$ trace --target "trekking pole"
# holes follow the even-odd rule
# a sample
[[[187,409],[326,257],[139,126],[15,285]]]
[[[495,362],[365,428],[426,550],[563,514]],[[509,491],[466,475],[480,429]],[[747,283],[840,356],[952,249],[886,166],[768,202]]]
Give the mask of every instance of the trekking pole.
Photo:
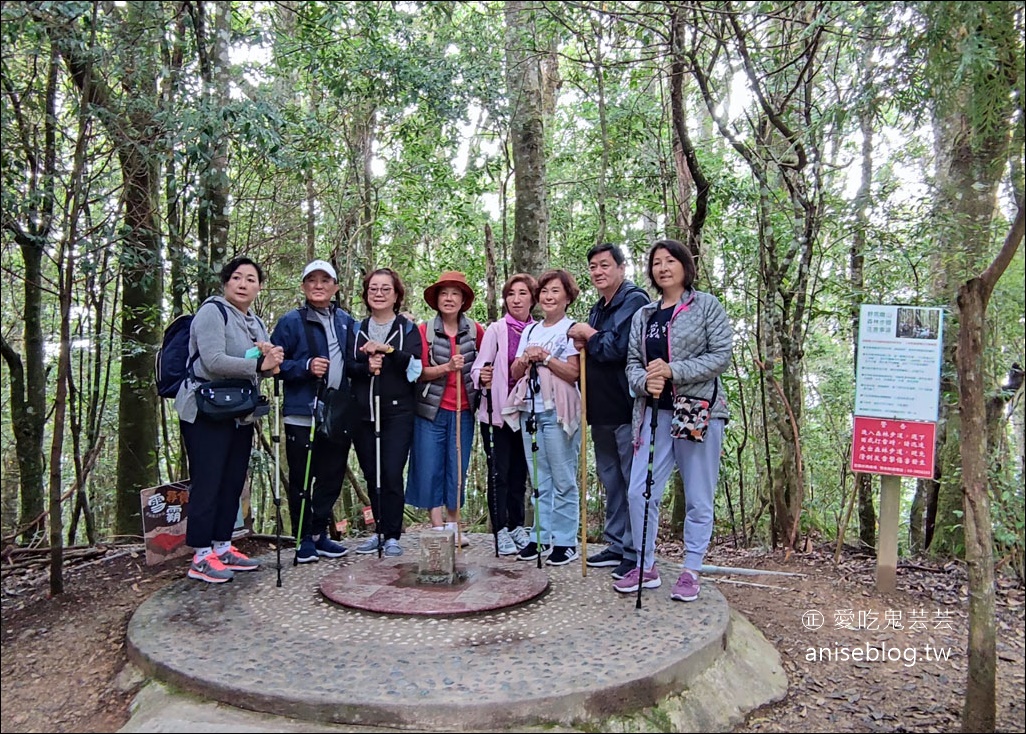
[[[276,511],[276,555],[277,587],[282,587],[281,540],[282,523],[280,485],[280,446],[281,442],[280,427],[280,380],[274,376],[274,414],[271,439],[275,449],[274,462],[274,491],[273,498]]]
[[[378,382],[379,377],[377,375],[372,378],[374,401],[375,449],[375,473],[376,495],[379,515],[375,520],[378,545],[377,543],[378,558],[381,559],[383,555],[383,534],[381,529],[383,516],[381,480],[381,427],[380,404],[380,386]]]
[[[588,529],[587,506],[587,409],[586,388],[586,349],[581,349],[580,354],[580,381],[581,403],[581,440],[580,463],[581,468],[580,489],[580,506],[582,529],[582,545],[581,560],[582,578],[587,576],[587,535]]]
[[[456,500],[456,541],[457,547],[462,553],[462,539],[460,523],[460,512],[462,500],[462,489],[463,485],[461,443],[462,373],[462,369],[456,372],[456,424],[455,428],[456,458],[457,493]]]
[[[531,414],[527,428],[532,437],[532,450],[533,494],[535,502],[534,513],[534,527],[536,542],[537,564],[538,569],[542,568],[541,556],[542,552],[539,517],[540,513],[540,496],[538,480],[537,453],[539,449],[537,439],[537,422],[535,404],[535,396],[538,377],[538,368],[536,362],[531,362],[530,370],[529,383],[531,394]]]
[[[495,494],[495,469],[492,418],[493,410],[493,400],[492,391],[494,387],[494,379],[485,394],[487,413],[487,419],[482,428],[482,440],[484,441],[488,474],[486,489],[491,523],[494,540],[495,557],[499,558],[498,523],[497,500]],[[484,366],[489,368],[493,364],[489,362]]]
[[[636,604],[636,609],[642,609],[641,601],[645,569],[645,552],[647,541],[649,510],[650,501],[652,493],[655,444],[658,416],[658,406],[655,400],[649,399],[649,406],[651,413],[649,453],[644,498],[645,499],[642,541],[640,553],[640,571],[638,585],[638,594]]]
[[[316,435],[317,415],[317,406],[321,399],[324,382],[323,378],[318,378],[314,407],[308,438],[307,453],[302,496],[300,509],[299,522],[296,528],[294,566],[298,565],[298,555],[303,534],[304,520],[308,498],[312,497],[312,487],[311,472],[313,448]]]

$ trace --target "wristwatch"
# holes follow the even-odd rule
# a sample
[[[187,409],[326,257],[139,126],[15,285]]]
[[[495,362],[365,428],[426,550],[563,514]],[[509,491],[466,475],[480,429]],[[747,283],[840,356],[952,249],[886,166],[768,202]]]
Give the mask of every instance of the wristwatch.
[[[552,358],[552,354],[548,354],[544,359],[542,362],[542,365],[547,367]]]
[[[392,354],[395,350],[394,346],[390,345],[389,345],[387,350],[383,353],[386,354]]]

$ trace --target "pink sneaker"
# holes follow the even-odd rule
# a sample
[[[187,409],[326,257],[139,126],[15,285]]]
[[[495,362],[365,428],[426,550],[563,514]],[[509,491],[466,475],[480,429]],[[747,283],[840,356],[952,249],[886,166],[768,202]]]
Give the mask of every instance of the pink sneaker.
[[[661,586],[661,580],[657,568],[653,566],[652,568],[644,572],[643,580],[639,567],[633,568],[621,579],[614,582],[613,587],[617,592],[626,593],[636,592],[639,587],[639,580],[643,588],[653,589]]]
[[[698,578],[690,571],[685,568],[674,585],[671,595],[672,600],[688,602],[696,600],[700,592],[700,583]]]

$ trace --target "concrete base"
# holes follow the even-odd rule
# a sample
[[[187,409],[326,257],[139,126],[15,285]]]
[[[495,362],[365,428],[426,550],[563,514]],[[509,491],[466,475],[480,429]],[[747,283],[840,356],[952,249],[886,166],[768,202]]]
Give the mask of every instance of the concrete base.
[[[678,731],[728,728],[749,709],[783,696],[787,685],[775,651],[747,623],[731,615],[725,601],[712,584],[705,584],[700,600],[686,604],[669,600],[669,587],[678,572],[675,565],[660,563],[664,587],[645,591],[643,610],[634,610],[634,595],[616,594],[606,569],[590,569],[584,579],[580,564],[548,568],[550,591],[539,599],[511,609],[458,618],[394,617],[341,608],[324,600],[317,591],[322,577],[349,565],[379,563],[375,556],[284,567],[282,588],[276,588],[273,554],[260,572],[237,575],[234,584],[211,586],[183,579],[152,596],[133,616],[128,631],[129,654],[145,673],[194,694],[266,714],[298,718],[297,730],[354,731],[361,727],[420,730],[517,731],[557,726],[610,731]],[[140,696],[139,710],[124,731],[232,731],[235,724],[218,718],[244,715],[223,705],[197,702],[189,705],[150,686]],[[248,713],[236,731],[287,731],[288,722]],[[469,560],[492,553],[491,536],[480,535],[463,554]],[[655,721],[654,729],[636,728]]]

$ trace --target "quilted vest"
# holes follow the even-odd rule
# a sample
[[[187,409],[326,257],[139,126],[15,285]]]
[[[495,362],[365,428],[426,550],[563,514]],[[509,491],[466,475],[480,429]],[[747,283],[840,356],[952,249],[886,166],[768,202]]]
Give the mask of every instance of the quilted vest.
[[[465,410],[472,410],[476,404],[478,393],[471,378],[471,369],[477,353],[476,339],[477,329],[475,322],[460,313],[456,338],[458,350],[464,357],[464,364],[462,372],[462,381],[468,396],[468,405],[460,406]],[[436,316],[426,324],[425,335],[427,340],[428,364],[435,366],[448,362],[451,356],[450,339],[445,333],[443,324],[440,316]],[[425,383],[418,396],[416,407],[417,415],[433,421],[438,411],[448,378],[447,373],[433,381]]]

